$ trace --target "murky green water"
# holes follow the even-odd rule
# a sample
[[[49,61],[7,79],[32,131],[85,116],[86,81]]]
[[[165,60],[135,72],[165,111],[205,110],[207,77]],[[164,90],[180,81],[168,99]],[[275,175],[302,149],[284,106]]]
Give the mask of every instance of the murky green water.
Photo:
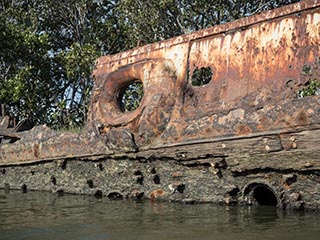
[[[0,239],[12,239],[49,240],[80,239],[93,240],[108,239],[112,240],[129,239],[148,239],[153,240],[162,239],[166,240],[173,239],[215,239],[219,240],[230,239],[236,240],[251,239],[279,239],[283,240],[288,239],[293,240],[320,239],[320,213],[290,212],[281,211],[268,207],[228,207],[209,204],[197,205],[187,205],[176,203],[152,203],[148,202],[138,203],[130,201],[112,201],[86,196],[77,196],[69,195],[59,196],[48,193],[38,192],[29,192],[25,194],[13,191],[6,193],[0,189]]]

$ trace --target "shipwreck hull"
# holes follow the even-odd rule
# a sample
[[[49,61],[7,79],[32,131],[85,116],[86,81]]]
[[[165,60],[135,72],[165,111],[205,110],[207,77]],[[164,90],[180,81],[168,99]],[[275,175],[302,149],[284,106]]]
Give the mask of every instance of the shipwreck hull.
[[[312,81],[319,81],[320,71],[320,2],[307,0],[302,2],[186,35],[144,46],[118,54],[99,58],[94,72],[95,86],[93,90],[87,126],[81,134],[55,132],[43,126],[39,126],[27,131],[18,132],[7,127],[3,117],[0,135],[4,141],[0,146],[0,187],[27,190],[43,190],[104,196],[111,198],[157,199],[187,202],[213,202],[225,204],[258,204],[299,209],[320,208],[320,95],[302,97]],[[120,104],[122,92],[133,82],[141,82],[144,95],[137,109],[125,112]],[[193,84],[198,73],[207,80],[200,86]]]
[[[24,192],[30,190],[43,190],[62,193],[88,194],[98,196],[106,196],[111,199],[123,199],[123,198],[179,201],[189,203],[213,202],[223,204],[252,204],[273,205],[281,208],[308,209],[318,209],[320,200],[319,190],[320,186],[319,153],[317,140],[320,130],[280,134],[272,134],[263,136],[203,143],[193,143],[189,145],[169,147],[161,149],[144,151],[136,153],[129,153],[105,155],[93,155],[78,157],[68,157],[38,160],[26,163],[2,164],[0,168],[0,185],[6,189],[20,189]],[[281,149],[281,144],[290,146],[296,144],[299,146],[293,150],[288,151]],[[243,152],[245,148],[249,152]],[[267,152],[266,146],[270,147]]]

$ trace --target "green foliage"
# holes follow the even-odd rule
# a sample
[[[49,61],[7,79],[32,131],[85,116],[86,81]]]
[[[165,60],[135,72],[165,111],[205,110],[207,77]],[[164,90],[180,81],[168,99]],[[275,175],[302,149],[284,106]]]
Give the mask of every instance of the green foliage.
[[[1,36],[0,47],[0,102],[6,102],[9,114],[19,119],[28,118],[36,123],[46,123],[52,127],[57,128],[64,126],[73,126],[84,125],[92,84],[91,74],[95,60],[101,53],[99,44],[103,41],[95,34],[90,31],[94,27],[102,29],[104,25],[88,24],[96,21],[101,15],[94,16],[93,11],[99,6],[91,1],[73,1],[63,2],[48,0],[43,1],[37,0],[30,1],[19,0],[1,2],[0,23]],[[92,32],[100,32],[96,30]]]
[[[316,79],[313,79],[309,80],[303,89],[299,91],[298,96],[299,98],[303,98],[309,96],[313,96],[320,95],[320,80]]]
[[[39,116],[45,114],[44,106],[45,102],[40,100],[47,98],[48,94],[42,90],[44,84],[43,80],[47,80],[49,76],[48,72],[50,68],[49,58],[46,54],[49,48],[48,37],[47,33],[37,33],[30,24],[30,16],[21,12],[22,6],[16,10],[21,14],[16,19],[11,9],[5,9],[0,15],[1,22],[0,23],[0,45],[1,43],[0,52],[0,102],[6,102],[9,106],[13,116],[21,118],[29,118],[31,119],[37,115]],[[12,14],[9,18],[6,14]],[[23,22],[21,25],[19,21]]]
[[[201,86],[207,84],[211,81],[212,77],[212,71],[210,67],[202,67],[204,68],[199,68],[201,69],[196,68],[193,73],[191,80],[192,85],[195,86]]]
[[[298,93],[298,98],[304,98],[304,97],[320,95],[320,57],[317,57],[319,58],[315,61],[314,65],[304,65],[302,69],[302,75],[307,77],[307,80],[304,86]]]
[[[125,48],[132,48],[137,46],[138,42],[151,43],[182,34],[181,28],[177,24],[175,19],[178,13],[178,10],[174,0],[153,0],[149,1],[143,0],[121,0],[115,9],[115,13],[119,18],[124,20],[119,23],[125,34],[124,37]]]
[[[123,89],[123,90],[120,94],[120,107],[123,112],[132,111],[138,108],[142,99],[144,94],[143,89],[143,84],[140,82],[133,82]]]
[[[98,53],[94,45],[87,43],[82,46],[78,43],[73,43],[68,50],[61,53],[67,75],[67,77],[71,79],[76,78],[87,77],[89,76],[84,76],[89,73],[91,73],[93,66],[92,64],[98,56]]]

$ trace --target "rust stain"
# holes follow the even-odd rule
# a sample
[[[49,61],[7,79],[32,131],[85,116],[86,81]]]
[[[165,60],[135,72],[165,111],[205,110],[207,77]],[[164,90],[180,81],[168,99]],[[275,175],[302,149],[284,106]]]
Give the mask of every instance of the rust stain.
[[[150,200],[153,201],[162,197],[165,195],[165,191],[161,189],[157,189],[153,191],[150,193]]]
[[[306,112],[304,111],[306,110],[301,110],[301,112],[299,112],[296,118],[296,122],[300,125],[304,125],[308,124],[308,117]]]
[[[33,146],[33,153],[36,158],[39,158],[40,154],[39,149],[40,151],[39,147],[40,149],[39,144],[36,144],[36,142]]]
[[[252,133],[252,130],[250,129],[251,128],[243,124],[239,124],[236,128],[236,134],[239,135],[243,135],[247,134]]]

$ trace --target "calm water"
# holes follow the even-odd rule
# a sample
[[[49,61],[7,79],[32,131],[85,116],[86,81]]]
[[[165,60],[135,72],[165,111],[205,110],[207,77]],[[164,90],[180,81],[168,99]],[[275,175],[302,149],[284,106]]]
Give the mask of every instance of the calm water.
[[[230,239],[236,240],[251,239],[259,240],[268,239],[294,240],[299,239],[320,239],[320,213],[288,212],[279,211],[269,207],[258,207],[254,208],[244,207],[227,207],[208,204],[198,205],[188,205],[172,203],[159,203],[123,201],[110,201],[106,199],[97,199],[93,197],[66,195],[60,197],[49,193],[37,192],[29,192],[25,194],[13,191],[6,193],[0,189],[0,240],[16,239],[49,240],[57,239],[62,240],[84,239],[91,240],[149,239],[153,240],[162,239],[166,240],[173,239],[193,240],[198,239],[215,239],[219,240]]]

